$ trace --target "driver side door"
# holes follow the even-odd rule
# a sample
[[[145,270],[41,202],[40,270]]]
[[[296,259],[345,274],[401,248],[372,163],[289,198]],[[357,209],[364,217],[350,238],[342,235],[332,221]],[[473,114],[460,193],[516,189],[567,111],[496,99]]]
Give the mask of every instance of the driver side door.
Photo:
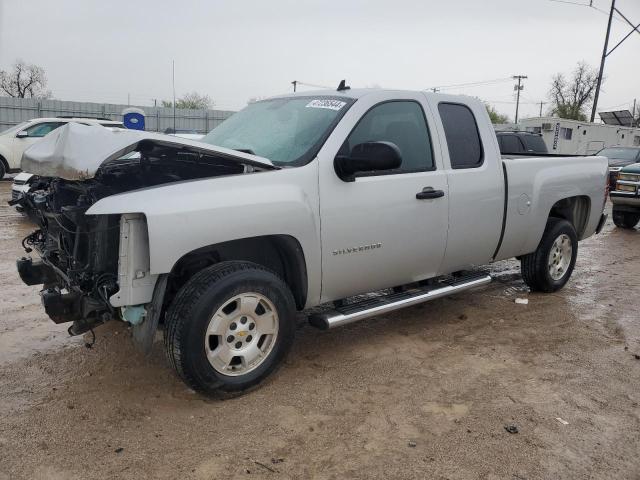
[[[376,101],[376,95],[371,95],[357,101],[347,113],[320,155],[320,205],[322,256],[322,301],[328,301],[430,278],[437,275],[445,252],[448,222],[448,193],[447,176],[441,163],[438,144],[431,134],[429,109],[419,95],[400,93],[398,99]],[[353,181],[343,181],[336,173],[334,166],[335,154],[348,155],[356,145],[372,141],[391,142],[399,148],[403,160],[397,170],[360,173]],[[426,187],[442,193],[438,198],[418,198]],[[347,139],[338,146],[335,138]]]

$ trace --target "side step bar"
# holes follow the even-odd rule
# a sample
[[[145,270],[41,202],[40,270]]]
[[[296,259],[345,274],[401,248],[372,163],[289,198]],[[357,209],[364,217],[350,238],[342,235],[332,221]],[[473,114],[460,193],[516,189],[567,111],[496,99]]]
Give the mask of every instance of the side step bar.
[[[309,320],[310,324],[318,328],[325,330],[341,326],[374,316],[388,313],[399,309],[457,293],[466,290],[483,286],[491,282],[491,276],[485,273],[477,273],[456,278],[450,281],[441,281],[437,284],[404,292],[394,293],[384,296],[369,298],[359,302],[324,311],[310,315]]]

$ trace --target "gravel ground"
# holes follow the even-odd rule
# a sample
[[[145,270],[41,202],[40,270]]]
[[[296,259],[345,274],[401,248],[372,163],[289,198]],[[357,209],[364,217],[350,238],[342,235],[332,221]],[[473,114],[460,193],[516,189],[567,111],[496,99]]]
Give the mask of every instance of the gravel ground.
[[[0,479],[63,479],[156,478],[160,479],[279,478],[582,479],[640,479],[640,322],[640,232],[619,230],[608,224],[602,234],[581,243],[576,272],[566,288],[554,295],[530,294],[519,277],[519,264],[513,260],[492,265],[495,282],[481,290],[443,299],[328,332],[302,326],[286,363],[263,387],[243,397],[224,401],[207,400],[185,387],[168,367],[159,337],[149,358],[142,357],[131,345],[129,329],[116,322],[97,329],[95,347],[86,349],[83,338],[68,338],[65,325],[55,325],[42,313],[37,288],[22,285],[15,271],[14,259],[22,255],[20,240],[33,227],[4,204],[11,184],[0,182],[0,248],[0,462]],[[515,304],[515,298],[528,298],[528,305]],[[509,433],[505,427],[515,426],[518,433]]]

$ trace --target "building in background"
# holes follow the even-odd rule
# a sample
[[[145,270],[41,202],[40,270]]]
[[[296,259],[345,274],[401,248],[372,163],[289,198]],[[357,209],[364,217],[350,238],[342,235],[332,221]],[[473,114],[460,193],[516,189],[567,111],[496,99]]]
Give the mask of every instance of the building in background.
[[[548,149],[549,153],[567,155],[587,155],[594,154],[603,148],[614,146],[640,146],[640,128],[634,128],[615,125],[600,124],[550,117],[537,117],[520,120],[520,130],[535,133],[540,133]]]

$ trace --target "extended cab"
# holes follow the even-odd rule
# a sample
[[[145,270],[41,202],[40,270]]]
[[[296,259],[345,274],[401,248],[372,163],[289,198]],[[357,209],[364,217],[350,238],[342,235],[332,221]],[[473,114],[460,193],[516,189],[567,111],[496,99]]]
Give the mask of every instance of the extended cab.
[[[23,199],[38,212],[40,228],[22,241],[28,251],[35,248],[41,259],[19,259],[17,268],[26,284],[43,284],[42,302],[54,322],[73,322],[69,332],[76,335],[114,318],[132,324],[134,338],[145,350],[149,348],[159,322],[163,323],[167,356],[181,378],[196,389],[209,394],[242,391],[260,382],[277,366],[293,342],[296,311],[312,309],[311,324],[326,329],[486,284],[491,278],[476,267],[499,260],[519,256],[525,282],[535,291],[554,292],[570,280],[580,241],[603,227],[607,162],[603,157],[501,159],[498,143],[484,104],[472,98],[408,91],[342,89],[277,97],[251,104],[209,133],[201,142],[144,132],[120,131],[71,124],[58,130],[24,153],[23,168],[39,176]],[[352,297],[369,292],[379,292],[359,300]]]

